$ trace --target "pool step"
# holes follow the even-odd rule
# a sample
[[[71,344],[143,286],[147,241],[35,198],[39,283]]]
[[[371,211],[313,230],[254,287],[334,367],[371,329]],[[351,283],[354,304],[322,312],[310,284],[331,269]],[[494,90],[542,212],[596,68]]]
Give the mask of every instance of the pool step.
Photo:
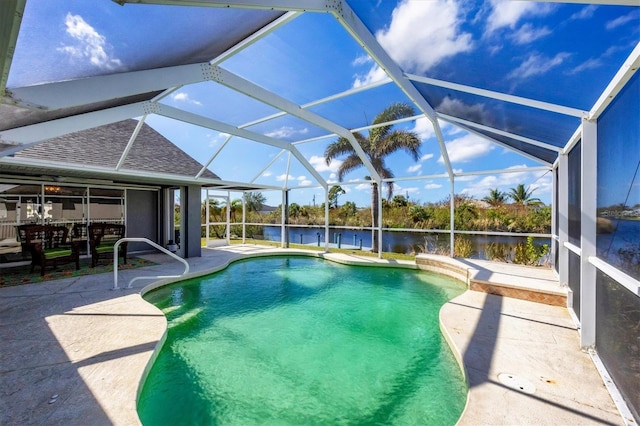
[[[556,306],[567,307],[567,288],[561,286],[554,272],[550,268],[528,266],[472,259],[455,259],[444,256],[425,254],[416,255],[416,263],[419,268],[453,277],[465,282],[470,290],[482,292]]]

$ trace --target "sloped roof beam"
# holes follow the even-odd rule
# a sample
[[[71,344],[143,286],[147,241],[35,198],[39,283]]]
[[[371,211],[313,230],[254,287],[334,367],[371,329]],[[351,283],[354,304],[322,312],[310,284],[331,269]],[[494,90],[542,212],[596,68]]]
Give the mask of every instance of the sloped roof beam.
[[[305,109],[339,99],[390,83],[391,79],[385,79],[367,84],[354,88],[307,103],[300,106],[301,108]],[[257,119],[239,126],[241,128],[247,127],[258,124],[286,115],[286,113],[281,111],[268,116]]]
[[[281,150],[278,154],[274,156],[272,160],[262,169],[261,169],[259,173],[256,174],[254,178],[249,181],[251,183],[255,182],[262,174],[266,172],[271,165],[272,165],[281,157],[284,152],[286,152],[285,150]]]
[[[206,80],[206,72],[209,63],[202,63],[155,69],[91,77],[87,78],[14,88],[8,93],[14,102],[39,106],[43,108],[52,110],[97,102],[108,99],[121,98],[136,94],[152,92],[186,84],[201,82]]]
[[[447,172],[452,179],[453,177],[453,172],[437,117],[433,108],[411,82],[404,77],[404,74],[397,64],[380,45],[368,29],[362,22],[356,14],[344,0],[340,0],[341,5],[338,9],[332,12],[337,19],[356,41],[358,41],[372,58],[419,109],[432,122]]]
[[[438,117],[445,121],[449,122],[453,124],[459,123],[469,127],[487,131],[532,145],[556,152],[561,152],[563,148],[518,135],[491,127],[448,115],[444,114],[438,114]]]
[[[117,3],[123,5],[127,3],[136,4],[147,4],[166,5],[211,7],[244,9],[251,9],[304,12],[307,11],[327,11],[327,7],[336,3],[336,1],[328,0],[279,0],[275,1],[269,0],[235,0],[231,1],[209,0],[112,0]]]
[[[206,72],[211,64],[216,64],[234,55],[300,15],[299,13],[287,13],[259,30],[227,50],[209,62],[114,74],[50,83],[43,85],[26,86],[12,89],[9,94],[11,99],[17,104],[21,104],[49,109],[58,109],[102,101],[106,99],[120,98],[136,94],[163,90],[165,91],[152,100],[157,101],[165,97],[183,85],[201,82],[207,80]]]
[[[216,65],[240,52],[272,32],[288,23],[302,14],[299,12],[288,12],[260,29],[217,56],[208,63],[211,65]],[[154,101],[158,101],[172,93],[182,86],[178,86],[168,89],[152,100]]]
[[[542,164],[546,166],[551,166],[552,163],[545,160],[539,158],[533,155],[517,149],[507,144],[496,139],[490,137],[484,134],[473,128],[461,126],[464,130],[477,136],[489,141],[502,147],[510,151],[514,152],[535,162]]]
[[[507,94],[488,90],[426,77],[405,73],[406,78],[418,82],[459,91],[498,100],[512,103],[566,115],[581,118],[586,114],[586,111],[575,108],[558,105],[550,103]]]
[[[195,179],[199,179],[213,161],[217,156],[233,137],[232,135],[229,135],[224,141],[214,152],[203,166],[200,171],[196,174]]]
[[[26,0],[5,0],[0,3],[0,94],[4,94],[13,57],[26,3]]]
[[[138,122],[119,160],[115,168],[116,171],[120,169],[124,163],[134,143],[137,138],[139,133],[143,126],[146,119],[147,115],[143,115]]]
[[[326,188],[327,184],[323,177],[319,174],[300,152],[296,147],[286,142],[244,129],[239,128],[219,121],[201,116],[166,105],[156,104],[154,110],[156,114],[193,124],[201,127],[208,128],[239,137],[290,151],[307,170],[322,186]]]
[[[366,154],[353,135],[349,130],[340,126],[329,120],[309,111],[303,109],[298,105],[283,98],[220,67],[213,67],[212,80],[216,81],[223,85],[288,113],[289,114],[329,131],[348,140],[370,174],[373,180],[380,182],[380,177],[369,160]]]
[[[549,3],[570,3],[585,4],[608,5],[636,6],[640,6],[639,0],[520,0],[523,1],[548,2]]]
[[[141,171],[137,170],[123,169],[116,171],[111,167],[104,167],[91,165],[73,164],[73,168],[89,172],[94,173],[98,176],[103,176],[107,178],[113,178],[114,176],[120,178],[147,178],[152,179],[157,182],[169,182],[174,183],[179,182],[187,184],[193,184],[195,180],[190,176],[184,176],[159,172]],[[46,159],[37,159],[18,157],[10,157],[6,158],[0,158],[0,164],[21,165],[27,167],[46,167],[47,169],[68,170],[70,165],[65,163],[52,162]],[[263,185],[259,184],[249,185],[245,183],[207,178],[203,178],[198,181],[198,184],[207,185],[223,186],[231,188],[240,188],[253,187],[257,189],[280,190],[282,188],[272,185]]]
[[[622,89],[637,71],[640,66],[640,42],[639,42],[603,92],[592,108],[587,118],[589,120],[599,119],[599,117]],[[636,4],[640,5],[640,1]]]
[[[0,152],[0,156],[6,156],[48,139],[124,120],[150,113],[151,111],[147,110],[148,102],[140,102],[132,104],[77,115],[39,123],[8,130],[0,131],[0,140],[5,140],[19,145],[4,151]]]
[[[301,16],[301,12],[289,12],[268,24],[219,55],[210,61],[210,65],[217,65],[245,49],[272,32],[288,23],[297,17]]]

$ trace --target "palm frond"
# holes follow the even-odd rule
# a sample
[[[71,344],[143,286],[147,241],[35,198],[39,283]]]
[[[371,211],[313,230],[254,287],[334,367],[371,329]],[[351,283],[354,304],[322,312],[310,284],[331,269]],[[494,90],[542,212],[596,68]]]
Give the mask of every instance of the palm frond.
[[[403,103],[393,103],[374,118],[373,125],[389,122],[415,115],[415,111],[410,105]],[[378,143],[387,138],[392,128],[392,124],[374,128],[369,131],[369,139],[374,143]]]
[[[359,156],[355,153],[352,153],[344,160],[340,166],[337,171],[339,181],[342,181],[345,175],[350,172],[364,165]]]
[[[376,147],[377,156],[384,157],[397,151],[402,150],[411,156],[414,161],[418,161],[420,157],[420,153],[421,141],[415,132],[401,130],[396,130],[391,133],[384,140],[380,141]]]
[[[324,155],[326,164],[329,165],[332,160],[343,155],[347,155],[351,154],[355,152],[353,147],[348,139],[344,137],[341,137],[335,141],[331,143],[326,147]]]

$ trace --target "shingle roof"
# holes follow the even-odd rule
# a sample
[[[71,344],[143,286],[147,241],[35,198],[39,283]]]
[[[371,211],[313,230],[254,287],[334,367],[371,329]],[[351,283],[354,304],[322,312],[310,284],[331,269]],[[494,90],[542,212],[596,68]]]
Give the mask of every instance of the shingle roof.
[[[71,133],[61,137],[53,138],[39,144],[15,153],[16,157],[28,158],[76,164],[101,166],[115,168],[138,122],[134,120],[126,120],[78,132]],[[202,165],[149,126],[144,123],[122,167],[129,170],[168,173],[186,176],[194,176],[202,169]],[[206,170],[202,176],[205,178],[220,179],[216,174]]]

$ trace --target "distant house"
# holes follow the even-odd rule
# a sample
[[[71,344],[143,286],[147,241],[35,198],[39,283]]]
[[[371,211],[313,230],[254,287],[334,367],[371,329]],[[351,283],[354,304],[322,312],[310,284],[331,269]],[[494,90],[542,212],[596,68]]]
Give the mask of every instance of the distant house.
[[[125,120],[47,140],[31,147],[15,152],[9,162],[0,163],[0,240],[15,238],[15,225],[27,223],[61,223],[69,226],[73,223],[114,222],[127,224],[127,236],[148,238],[162,245],[175,238],[173,201],[180,196],[181,216],[183,223],[178,228],[191,230],[181,235],[182,256],[200,256],[200,212],[201,186],[198,182],[219,178],[187,154],[146,124],[141,125],[136,135],[137,120]],[[144,248],[142,243],[132,247]]]
[[[278,207],[275,207],[267,205],[263,205],[260,211],[258,212],[261,214],[268,214],[276,210],[278,210]]]

